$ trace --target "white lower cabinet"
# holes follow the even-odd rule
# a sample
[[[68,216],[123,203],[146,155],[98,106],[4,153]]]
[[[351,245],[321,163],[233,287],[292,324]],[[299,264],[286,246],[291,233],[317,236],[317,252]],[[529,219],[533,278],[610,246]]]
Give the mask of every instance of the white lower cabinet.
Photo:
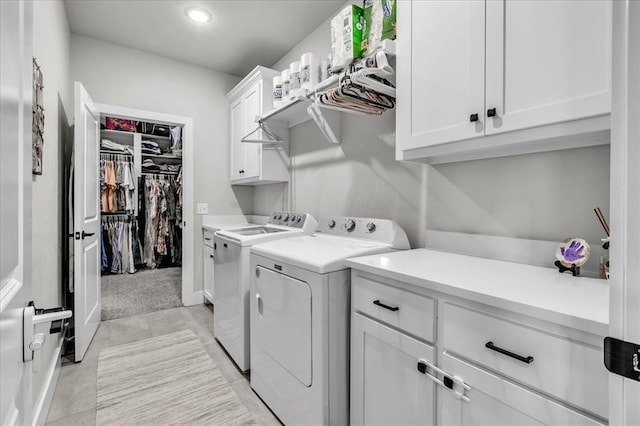
[[[602,337],[540,321],[525,316],[450,295],[417,288],[409,292],[403,283],[352,269],[351,360],[351,423],[357,425],[385,424],[402,425],[556,425],[606,425],[608,379],[601,360],[602,349],[597,346]]]
[[[351,373],[351,425],[408,425],[433,424],[435,417],[435,384],[427,375],[418,371],[418,364],[425,365],[434,363],[434,350],[432,346],[419,341],[359,314],[354,314],[352,318]]]
[[[203,238],[204,242],[203,247],[203,284],[204,296],[209,302],[213,304],[214,286],[214,232],[209,230],[203,230]]]
[[[205,245],[203,250],[204,272],[204,295],[209,302],[213,303],[214,273],[214,252],[213,248]]]
[[[443,425],[483,426],[490,425],[520,426],[535,425],[600,425],[604,424],[570,409],[545,397],[517,385],[496,375],[447,354],[443,353],[440,363],[442,369],[453,376],[464,378],[464,383],[470,388],[463,393],[467,400],[460,399],[453,391],[442,387],[438,388],[438,424]]]

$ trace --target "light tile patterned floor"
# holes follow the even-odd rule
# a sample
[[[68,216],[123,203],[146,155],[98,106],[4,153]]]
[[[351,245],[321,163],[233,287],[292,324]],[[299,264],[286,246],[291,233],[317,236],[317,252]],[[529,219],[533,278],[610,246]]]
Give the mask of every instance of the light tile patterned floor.
[[[213,314],[211,305],[197,305],[190,307],[183,307],[149,313],[133,317],[116,319],[102,322],[83,361],[76,364],[63,362],[54,396],[47,420],[47,425],[95,425],[96,403],[96,385],[98,356],[100,349],[187,329],[192,330],[198,337],[213,361],[259,425],[281,425],[277,419],[251,389],[248,376],[242,375],[214,338],[213,329]]]

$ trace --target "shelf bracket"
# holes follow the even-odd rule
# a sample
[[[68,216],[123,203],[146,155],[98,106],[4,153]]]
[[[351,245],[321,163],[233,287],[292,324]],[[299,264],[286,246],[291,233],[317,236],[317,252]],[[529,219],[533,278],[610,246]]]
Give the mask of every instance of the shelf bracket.
[[[316,103],[312,103],[307,109],[307,112],[313,120],[328,141],[334,144],[341,144],[341,118],[340,114],[333,111],[329,112],[329,114],[324,114],[320,105]]]

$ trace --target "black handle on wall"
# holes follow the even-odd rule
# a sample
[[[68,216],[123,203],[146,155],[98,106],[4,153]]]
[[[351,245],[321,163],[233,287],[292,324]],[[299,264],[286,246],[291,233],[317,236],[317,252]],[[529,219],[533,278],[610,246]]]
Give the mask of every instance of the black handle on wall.
[[[470,115],[470,122],[477,122],[479,119],[479,114],[475,113]]]
[[[492,108],[487,110],[487,117],[493,117],[497,116],[497,113],[496,108]]]
[[[374,303],[373,304],[389,310],[394,312],[399,310],[399,307],[396,306],[394,307],[381,303],[380,300],[376,300],[372,302]]]
[[[485,347],[492,350],[505,355],[513,358],[524,363],[529,364],[533,363],[535,357],[530,356],[525,357],[514,353],[502,348],[495,346],[493,342],[490,341],[485,344]]]

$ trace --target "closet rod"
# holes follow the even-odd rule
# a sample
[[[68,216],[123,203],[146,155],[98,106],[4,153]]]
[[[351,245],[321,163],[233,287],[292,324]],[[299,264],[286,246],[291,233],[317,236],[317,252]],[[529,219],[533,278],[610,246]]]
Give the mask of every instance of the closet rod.
[[[140,173],[144,176],[178,176],[179,174],[179,172],[171,172],[157,173],[145,172]]]

